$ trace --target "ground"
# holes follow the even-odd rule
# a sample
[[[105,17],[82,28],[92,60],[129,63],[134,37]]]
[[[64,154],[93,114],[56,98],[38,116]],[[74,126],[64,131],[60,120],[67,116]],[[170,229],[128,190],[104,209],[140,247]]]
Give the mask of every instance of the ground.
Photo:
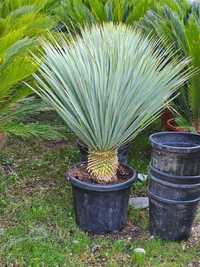
[[[197,217],[194,227],[193,235],[189,241],[180,243],[159,241],[151,237],[148,232],[148,211],[129,208],[129,223],[122,232],[111,235],[97,236],[81,232],[75,223],[70,184],[65,181],[64,174],[69,167],[79,161],[79,152],[76,146],[76,139],[73,134],[68,133],[65,140],[57,142],[34,139],[26,141],[14,138],[10,138],[5,148],[0,154],[1,171],[0,190],[0,266],[28,266],[32,267],[47,266],[88,267],[92,266],[111,267],[125,266],[164,267],[180,267],[184,266],[193,267],[200,266],[200,228],[198,224],[199,218]],[[132,145],[130,151],[129,164],[139,171],[147,172],[150,155],[150,148],[148,141],[149,134],[160,128],[155,124],[140,134]],[[146,195],[147,183],[137,182],[132,189],[132,194],[139,196]],[[144,248],[146,252],[145,256],[137,256],[133,253],[135,248]]]

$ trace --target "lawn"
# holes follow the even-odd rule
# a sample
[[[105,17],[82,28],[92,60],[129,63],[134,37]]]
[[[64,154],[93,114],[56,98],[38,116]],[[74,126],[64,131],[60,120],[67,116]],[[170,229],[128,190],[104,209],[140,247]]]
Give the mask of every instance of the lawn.
[[[69,167],[79,161],[79,152],[76,146],[76,139],[74,135],[66,132],[66,140],[56,142],[33,139],[26,141],[14,138],[10,138],[5,148],[0,154],[1,172],[0,189],[1,193],[0,198],[0,266],[65,266],[69,267],[96,266],[116,267],[121,266],[179,267],[184,266],[193,267],[200,266],[200,244],[199,240],[200,236],[197,222],[198,216],[194,227],[194,233],[189,241],[180,243],[159,241],[150,236],[148,232],[148,211],[129,208],[129,219],[128,224],[122,232],[101,236],[97,236],[82,232],[75,224],[71,190],[70,184],[65,181],[64,174]],[[149,133],[160,130],[158,122],[137,137],[130,150],[129,163],[136,169],[143,172],[147,172],[150,155],[150,147],[148,143]],[[132,194],[139,196],[146,195],[147,184],[138,181],[132,188]],[[134,248],[144,248],[146,252],[144,257],[134,253]]]

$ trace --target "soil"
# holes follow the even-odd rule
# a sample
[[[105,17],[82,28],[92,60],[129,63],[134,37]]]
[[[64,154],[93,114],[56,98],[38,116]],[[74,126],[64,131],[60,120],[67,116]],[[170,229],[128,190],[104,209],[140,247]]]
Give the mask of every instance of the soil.
[[[97,238],[102,237],[111,240],[126,240],[132,242],[135,240],[144,239],[144,238],[148,239],[150,237],[148,232],[143,233],[139,227],[133,224],[133,222],[129,221],[128,221],[124,228],[119,231],[113,232],[114,233],[109,233],[102,235],[98,235],[88,232],[88,233],[94,240]]]
[[[55,149],[58,148],[63,148],[67,147],[65,148],[70,147],[68,148],[74,147],[74,145],[72,142],[71,146],[67,140],[58,140],[60,141],[55,141],[49,142],[47,143],[47,147],[50,148],[54,149],[55,147]]]
[[[71,176],[82,181],[89,183],[97,184],[94,180],[94,179],[88,171],[87,169],[87,165],[85,164],[81,164],[69,170],[67,174],[67,176]],[[117,184],[122,183],[128,180],[132,177],[132,171],[127,167],[121,164],[120,164],[118,168],[117,173],[115,177],[113,177],[112,182],[105,184]]]
[[[200,227],[199,223],[196,223],[192,228],[192,232],[190,238],[182,244],[186,247],[187,248],[193,247],[199,243],[200,237]]]

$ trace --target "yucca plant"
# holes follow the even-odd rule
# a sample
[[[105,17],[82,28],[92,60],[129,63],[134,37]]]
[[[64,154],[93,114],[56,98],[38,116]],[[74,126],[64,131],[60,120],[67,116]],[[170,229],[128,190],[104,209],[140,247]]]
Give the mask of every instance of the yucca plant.
[[[158,12],[153,11],[149,11],[145,18],[143,22],[143,27],[157,35],[158,37],[165,36],[168,42],[163,42],[163,48],[167,47],[171,43],[173,46],[174,50],[178,52],[181,56],[190,57],[191,59],[191,65],[198,70],[200,67],[200,61],[199,57],[200,51],[199,39],[200,31],[200,4],[196,3],[192,8],[187,1],[177,1],[173,1],[176,5],[177,9],[166,6],[162,7]],[[187,84],[181,91],[180,96],[176,99],[175,106],[174,106],[178,114],[177,123],[183,128],[194,131],[200,131],[200,85],[200,79],[198,71],[190,80]]]
[[[59,44],[52,36],[52,41],[42,40],[42,60],[35,54],[34,61],[41,66],[38,73],[34,75],[37,85],[34,91],[46,101],[50,103],[71,129],[89,149],[89,153],[87,167],[92,179],[99,183],[111,183],[116,175],[118,167],[117,148],[122,145],[132,140],[146,127],[157,118],[166,102],[187,79],[189,75],[187,67],[189,61],[185,59],[178,59],[170,47],[165,51],[159,47],[159,41],[143,36],[139,30],[128,27],[122,24],[115,25],[111,23],[83,29],[78,37],[71,36],[70,41],[61,35]]]

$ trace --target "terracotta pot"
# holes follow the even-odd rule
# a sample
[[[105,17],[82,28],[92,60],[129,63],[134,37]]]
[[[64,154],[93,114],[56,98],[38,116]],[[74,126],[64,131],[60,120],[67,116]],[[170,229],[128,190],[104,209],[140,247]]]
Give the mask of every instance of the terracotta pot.
[[[167,129],[168,130],[176,132],[186,132],[187,130],[183,128],[177,126],[174,118],[170,118],[172,119],[168,119],[166,123]]]
[[[167,126],[167,130],[177,132],[188,132],[188,130],[177,126],[177,125],[174,118],[173,119],[169,119],[166,124]],[[199,125],[197,133],[198,132],[199,135],[200,133],[200,123]],[[196,128],[194,123],[192,124],[194,128]]]
[[[200,122],[196,123],[194,123],[192,124],[195,129],[197,129],[197,131],[200,135]]]
[[[170,110],[166,108],[163,112],[161,116],[161,124],[163,129],[166,130],[170,130],[168,127],[168,122],[167,124],[168,120],[169,120],[174,118],[173,114]]]
[[[0,133],[0,149],[2,149],[6,142],[7,138],[6,134],[4,133]]]

